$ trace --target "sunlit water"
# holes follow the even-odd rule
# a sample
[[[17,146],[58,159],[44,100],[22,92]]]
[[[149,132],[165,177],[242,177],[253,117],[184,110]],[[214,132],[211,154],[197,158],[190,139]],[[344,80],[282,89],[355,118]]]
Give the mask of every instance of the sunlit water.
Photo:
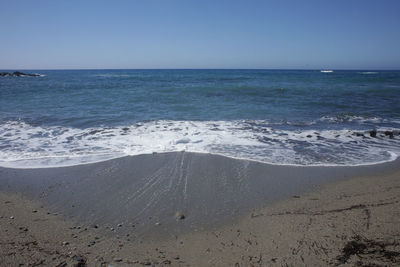
[[[400,72],[386,71],[343,71],[323,72],[319,71],[243,70],[105,70],[37,71],[32,72],[44,74],[44,77],[0,77],[0,166],[23,168],[32,167],[65,166],[99,161],[123,156],[157,152],[186,151],[212,153],[276,164],[319,165],[348,165],[371,164],[393,160],[400,154]]]

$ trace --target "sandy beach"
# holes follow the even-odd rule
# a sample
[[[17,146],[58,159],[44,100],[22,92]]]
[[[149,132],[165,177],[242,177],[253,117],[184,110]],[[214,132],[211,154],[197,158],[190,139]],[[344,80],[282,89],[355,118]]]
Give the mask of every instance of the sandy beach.
[[[398,161],[379,165],[354,167],[303,167],[270,165],[206,154],[186,153],[167,153],[123,158],[100,163],[61,168],[39,169],[0,169],[0,214],[1,266],[129,266],[133,265],[178,266],[325,266],[329,265],[352,266],[397,266],[400,261],[400,170]]]
[[[0,267],[70,267],[171,266],[184,267],[325,266],[400,267],[400,1],[117,1],[21,1],[3,0],[0,10],[1,37],[0,46]]]

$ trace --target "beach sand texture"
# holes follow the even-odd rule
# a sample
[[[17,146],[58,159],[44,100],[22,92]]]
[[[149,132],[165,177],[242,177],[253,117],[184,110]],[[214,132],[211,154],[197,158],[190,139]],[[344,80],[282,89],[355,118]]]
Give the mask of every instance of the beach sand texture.
[[[282,266],[369,265],[397,266],[400,261],[400,207],[400,174],[398,161],[378,165],[354,167],[304,167],[271,165],[207,154],[178,152],[128,157],[92,164],[60,168],[38,169],[12,169],[0,168],[1,207],[0,211],[1,245],[0,261],[3,266],[35,265],[52,266],[71,266],[75,264],[124,266],[135,265],[208,266]]]

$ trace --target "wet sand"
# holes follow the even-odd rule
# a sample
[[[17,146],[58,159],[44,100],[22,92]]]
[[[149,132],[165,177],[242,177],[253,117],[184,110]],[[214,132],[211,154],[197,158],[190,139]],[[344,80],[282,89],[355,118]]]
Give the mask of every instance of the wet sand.
[[[400,205],[400,170],[398,161],[381,165],[358,167],[299,167],[275,166],[205,154],[187,153],[168,153],[123,158],[100,163],[72,167],[43,169],[0,169],[0,223],[1,250],[0,261],[5,266],[33,265],[68,266],[82,262],[92,265],[111,264],[115,266],[133,265],[214,266],[273,266],[298,265],[317,266],[343,264],[355,264],[359,261],[364,264],[398,265],[400,260]]]

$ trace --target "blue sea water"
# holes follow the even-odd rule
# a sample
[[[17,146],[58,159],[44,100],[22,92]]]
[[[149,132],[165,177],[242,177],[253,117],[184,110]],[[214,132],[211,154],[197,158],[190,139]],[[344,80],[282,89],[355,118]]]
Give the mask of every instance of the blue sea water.
[[[400,71],[344,71],[322,72],[318,70],[47,70],[26,72],[43,73],[43,77],[0,77],[0,166],[24,168],[73,165],[104,160],[123,156],[157,152],[188,151],[219,154],[277,164],[316,165],[348,165],[371,164],[392,160],[400,154]],[[377,137],[371,137],[370,130],[377,130]]]

